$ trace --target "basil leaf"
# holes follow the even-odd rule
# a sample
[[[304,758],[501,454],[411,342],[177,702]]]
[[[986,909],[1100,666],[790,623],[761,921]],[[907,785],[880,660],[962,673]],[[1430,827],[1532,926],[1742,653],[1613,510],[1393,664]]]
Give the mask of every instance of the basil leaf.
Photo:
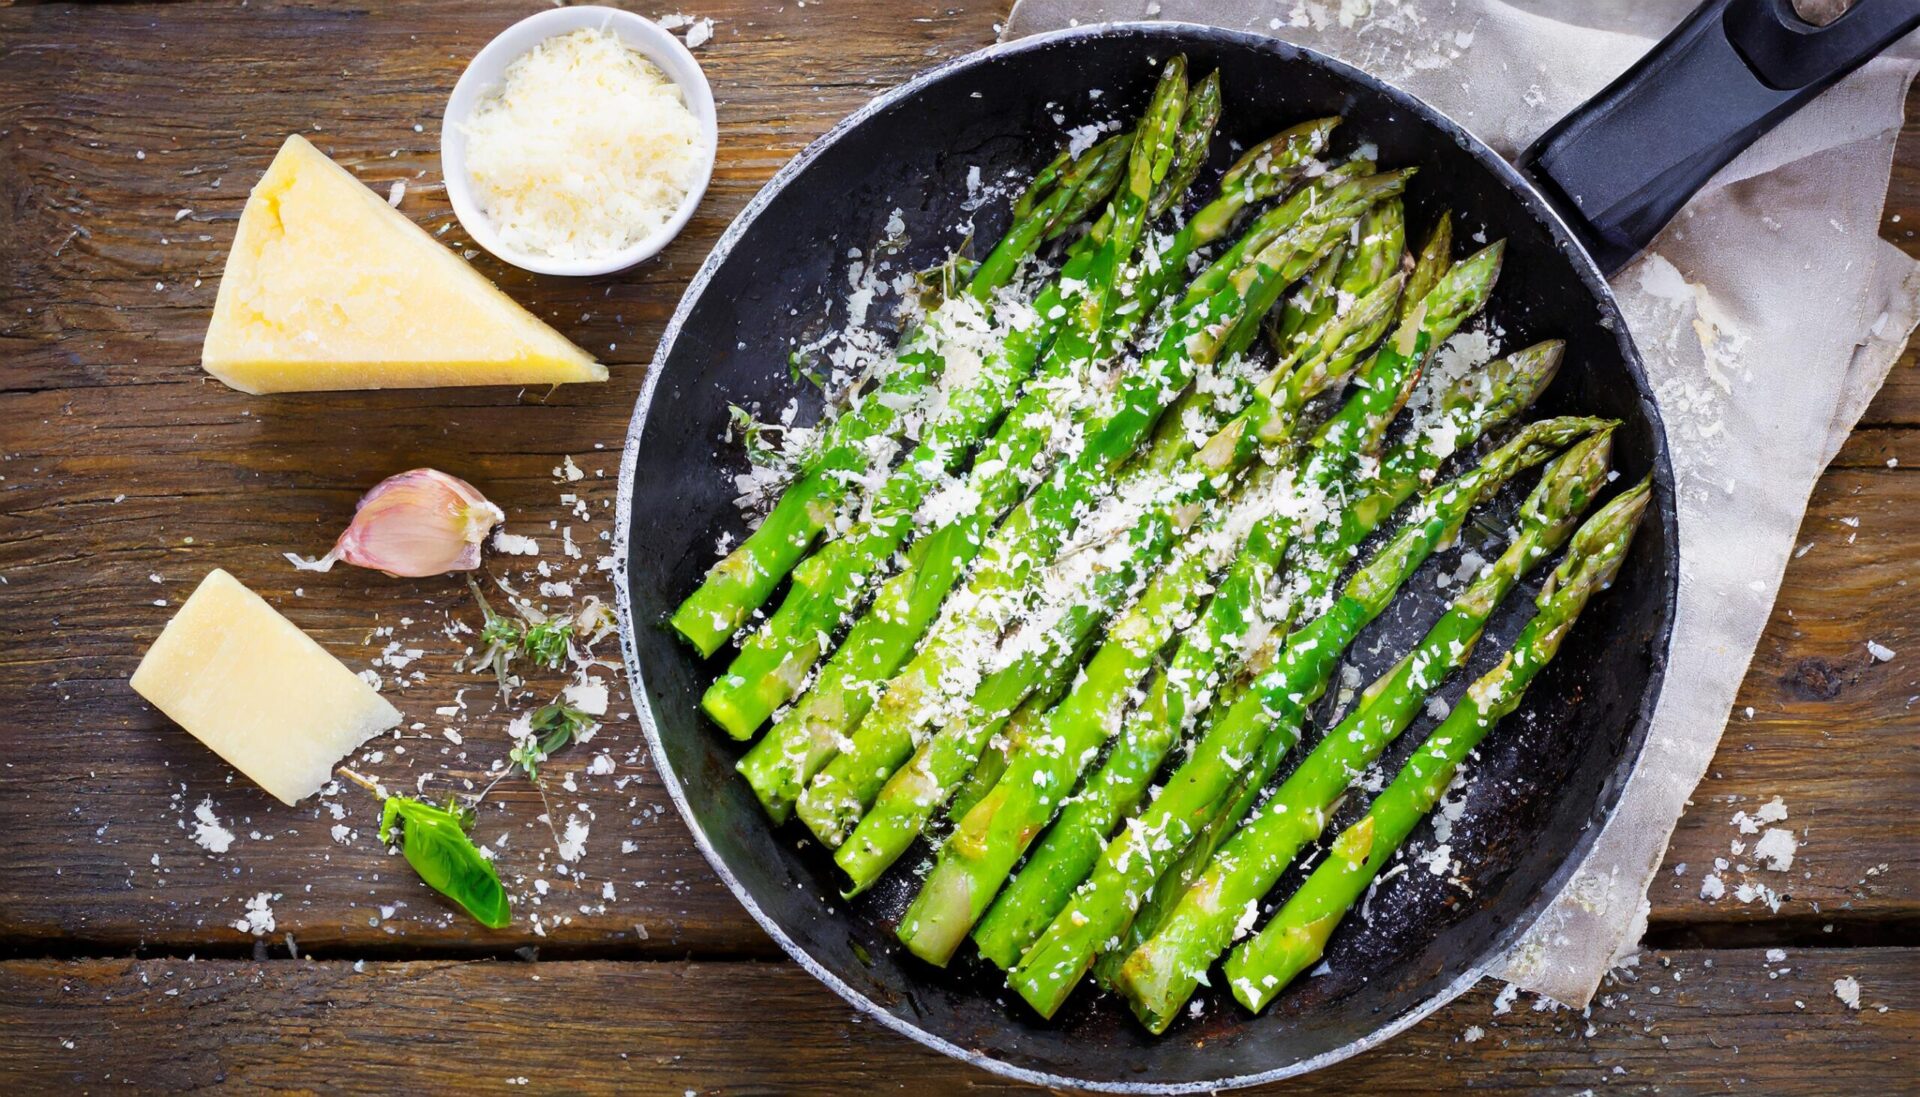
[[[512,923],[509,901],[493,864],[480,851],[465,831],[472,821],[470,813],[463,812],[450,800],[445,809],[403,796],[391,796],[384,801],[379,836],[382,842],[389,842],[396,822],[400,824],[402,853],[424,882],[447,897],[484,925],[498,930]]]

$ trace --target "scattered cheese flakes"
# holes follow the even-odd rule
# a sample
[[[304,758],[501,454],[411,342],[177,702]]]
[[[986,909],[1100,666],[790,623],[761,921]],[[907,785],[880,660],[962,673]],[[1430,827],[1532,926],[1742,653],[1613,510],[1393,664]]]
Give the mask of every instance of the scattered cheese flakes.
[[[597,679],[587,678],[564,687],[563,694],[566,703],[578,710],[591,716],[604,716],[608,710],[609,692],[605,683]]]
[[[211,796],[207,797],[195,808],[195,822],[192,837],[195,842],[212,853],[225,853],[231,848],[236,836],[219,822]]]
[[[538,542],[532,537],[506,532],[503,526],[494,531],[491,540],[492,546],[497,551],[508,555],[537,556],[541,552]]]
[[[1889,662],[1896,656],[1896,651],[1869,639],[1866,645],[1871,658],[1878,662]]]
[[[270,903],[277,896],[269,892],[260,892],[246,900],[246,913],[242,918],[231,923],[235,929],[260,937],[274,931],[277,926]]]
[[[1790,830],[1776,827],[1767,829],[1753,848],[1753,856],[1772,871],[1785,871],[1791,868],[1798,843]]]
[[[575,816],[569,815],[564,833],[556,849],[563,861],[576,862],[583,856],[590,826]]]
[[[1855,976],[1845,976],[1834,981],[1833,990],[1836,997],[1849,1009],[1856,1010],[1860,1009],[1860,984]]]

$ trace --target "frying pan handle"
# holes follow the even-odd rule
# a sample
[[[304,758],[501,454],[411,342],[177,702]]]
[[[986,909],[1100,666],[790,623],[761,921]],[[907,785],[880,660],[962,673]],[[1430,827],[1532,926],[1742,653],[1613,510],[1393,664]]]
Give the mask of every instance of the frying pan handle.
[[[1519,164],[1575,228],[1602,269],[1611,274],[1642,250],[1700,186],[1762,133],[1920,24],[1920,0],[1862,0],[1825,27],[1802,21],[1788,0],[1707,0],[1620,78],[1563,119],[1523,153]]]

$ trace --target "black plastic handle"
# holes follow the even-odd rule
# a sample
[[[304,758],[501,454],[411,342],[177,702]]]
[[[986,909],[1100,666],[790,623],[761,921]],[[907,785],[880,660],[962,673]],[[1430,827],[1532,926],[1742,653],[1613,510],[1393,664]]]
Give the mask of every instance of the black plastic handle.
[[[1560,121],[1522,155],[1519,166],[1563,213],[1603,270],[1611,274],[1640,252],[1701,185],[1765,131],[1920,24],[1920,0],[1861,0],[1831,23],[1818,27],[1799,18],[1788,0],[1707,0],[1620,78]]]

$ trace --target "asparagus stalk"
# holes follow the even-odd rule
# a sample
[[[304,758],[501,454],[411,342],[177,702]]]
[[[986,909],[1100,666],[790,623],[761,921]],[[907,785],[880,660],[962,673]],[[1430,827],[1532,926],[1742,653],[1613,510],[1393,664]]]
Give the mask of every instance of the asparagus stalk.
[[[1531,426],[1464,476],[1430,494],[1414,517],[1349,581],[1333,608],[1290,636],[1274,667],[1261,675],[1232,707],[1221,713],[1157,797],[1127,830],[1108,844],[1089,879],[1010,972],[1009,984],[1040,1013],[1050,1018],[1092,964],[1095,953],[1115,948],[1155,879],[1184,852],[1202,822],[1211,818],[1243,769],[1267,766],[1272,739],[1291,745],[1306,710],[1322,692],[1341,653],[1361,628],[1383,609],[1413,569],[1460,526],[1470,508],[1519,471],[1548,458],[1554,450],[1593,427],[1591,420],[1557,420]]]
[[[670,622],[704,656],[711,656],[767,598],[830,521],[853,483],[869,464],[878,443],[890,439],[902,426],[903,412],[934,383],[943,365],[933,325],[918,325],[905,338],[892,367],[878,384],[828,427],[822,446],[749,537],[714,565],[700,587],[677,609]],[[1053,164],[1036,179],[1017,207],[1025,210],[973,274],[964,292],[979,305],[986,305],[1046,239],[1070,227],[1062,215],[1085,206],[1087,197],[1111,192],[1127,164],[1131,134],[1108,138],[1063,169]],[[1044,321],[1029,332],[1029,338],[1044,346],[1048,326]]]
[[[1048,563],[1106,485],[1110,472],[1131,454],[1173,396],[1187,386],[1196,363],[1218,359],[1241,314],[1265,308],[1372,203],[1395,195],[1405,186],[1406,173],[1398,172],[1345,182],[1324,194],[1310,186],[1280,207],[1297,222],[1229,278],[1226,286],[1169,328],[1152,358],[1124,378],[1111,403],[1116,410],[1086,435],[1076,458],[1041,485],[988,541],[966,587],[914,657],[888,682],[882,703],[867,714],[846,749],[821,772],[798,800],[799,815],[822,841],[837,848],[888,777],[903,762],[942,705],[973,689],[963,679],[978,667],[978,655],[1027,601],[1029,578]],[[1021,699],[1016,692],[1005,711]]]
[[[1276,559],[1291,537],[1296,514],[1286,508],[1298,487],[1277,462],[1257,465],[1237,504],[1219,510],[1205,533],[1187,540],[1173,563],[1153,577],[1139,600],[1109,628],[1105,643],[1087,664],[1066,700],[1046,716],[1043,732],[1031,738],[1018,734],[1010,779],[994,786],[977,807],[953,810],[959,823],[899,927],[899,937],[921,958],[944,965],[985,909],[1003,880],[1119,719],[1127,696],[1180,623],[1191,617],[1204,595],[1206,579],[1242,551],[1261,559]],[[1377,332],[1379,323],[1393,314],[1401,279],[1395,275],[1363,298],[1344,317],[1324,317],[1318,337],[1294,372],[1312,379],[1309,384],[1289,384],[1299,403],[1307,391],[1328,388],[1353,332]],[[1304,473],[1304,483],[1344,465],[1322,447]],[[1397,233],[1382,233],[1374,245],[1397,255],[1401,245]],[[1367,264],[1362,278],[1385,270],[1386,264]],[[1342,284],[1346,292],[1365,288],[1356,281]],[[1297,406],[1284,413],[1289,421],[1299,413]],[[1381,429],[1390,415],[1378,415]]]
[[[1539,671],[1555,656],[1578,615],[1595,593],[1606,588],[1616,575],[1650,497],[1650,483],[1643,482],[1603,507],[1576,532],[1567,559],[1554,571],[1536,600],[1537,612],[1499,664],[1477,680],[1360,819],[1336,837],[1326,858],[1256,936],[1237,947],[1223,965],[1233,996],[1249,1009],[1260,1011],[1297,976],[1320,959],[1332,932],[1420,821],[1433,809],[1465,760],[1496,723],[1512,712]]]
[[[1097,560],[1090,577],[1091,598],[1074,583],[1047,583],[1067,590],[1040,618],[1046,625],[1030,643],[1017,634],[999,657],[1000,666],[979,683],[968,703],[938,732],[920,746],[912,761],[894,774],[834,857],[857,892],[870,885],[904,850],[969,769],[986,741],[1034,686],[1070,673],[1074,656],[1103,617],[1102,607],[1142,578],[1157,563],[1175,537],[1182,520],[1216,497],[1227,477],[1246,465],[1258,448],[1283,441],[1293,425],[1285,405],[1265,401],[1245,411],[1196,453],[1189,471],[1191,483],[1163,502],[1156,500],[1127,533],[1120,553]],[[1442,339],[1483,301],[1497,270],[1500,252],[1497,247],[1461,265],[1461,277],[1442,284],[1433,295],[1433,314]],[[1382,358],[1400,369],[1394,384],[1368,386],[1374,396],[1387,395],[1396,410],[1436,332],[1423,323],[1406,323],[1396,355]],[[1250,337],[1257,320],[1244,328]]]
[[[1405,236],[1404,209],[1398,204],[1383,204],[1366,213],[1358,229],[1359,241],[1341,255],[1336,267],[1316,271],[1278,314],[1269,316],[1268,341],[1282,359],[1298,355],[1326,323],[1362,293],[1385,280],[1401,262]],[[1401,308],[1381,322],[1379,335],[1407,308],[1404,294]],[[1431,279],[1420,285],[1409,285],[1408,291],[1423,295],[1433,289]]]
[[[738,765],[771,817],[784,822],[803,788],[839,751],[880,690],[912,652],[942,602],[985,544],[992,525],[1032,483],[1031,473],[1056,438],[1048,425],[1063,420],[1072,387],[1058,383],[1030,386],[975,464],[964,493],[980,501],[911,545],[903,568],[882,585],[869,610],[859,619],[800,700]],[[1194,250],[1223,236],[1241,210],[1288,187],[1323,148],[1338,119],[1322,119],[1286,130],[1249,153],[1223,180],[1219,196],[1200,211],[1149,264],[1129,300],[1116,307],[1109,334],[1136,327],[1170,288]],[[1272,215],[1259,218],[1249,233],[1263,232],[1291,207],[1284,205]]]
[[[1519,514],[1517,535],[1499,559],[1470,584],[1407,656],[1366,690],[1355,710],[1324,736],[1252,818],[1229,837],[1191,887],[1185,889],[1160,927],[1125,959],[1115,981],[1143,1023],[1155,1034],[1164,1031],[1196,988],[1207,969],[1237,934],[1247,932],[1259,902],[1303,847],[1318,838],[1336,801],[1410,722],[1429,693],[1467,661],[1490,616],[1523,575],[1562,547],[1607,476],[1610,431],[1599,431],[1571,447],[1549,466]]]
[[[1203,79],[1186,99],[1182,116],[1175,132],[1173,153],[1162,185],[1151,193],[1151,203],[1146,215],[1148,220],[1157,219],[1184,196],[1207,159],[1213,134],[1221,113],[1220,81],[1217,70]]]
[[[1452,221],[1450,213],[1443,213],[1433,228],[1415,261],[1408,285],[1408,300],[1419,301],[1415,294],[1423,294],[1436,284],[1450,267],[1452,250]],[[1404,312],[1397,320],[1404,320],[1406,316]]]
[[[948,395],[944,409],[929,422],[918,445],[879,488],[864,520],[793,568],[790,592],[772,618],[745,642],[729,669],[712,683],[701,700],[706,713],[736,739],[752,738],[766,718],[797,691],[824,647],[827,638],[858,605],[870,582],[911,531],[916,512],[935,485],[964,461],[1006,409],[1034,365],[1036,340],[1021,331],[1008,339],[1004,352],[988,355],[973,382]],[[1140,238],[1155,190],[1163,186],[1186,135],[1178,131],[1187,98],[1184,69],[1170,63],[1137,131],[1124,184],[1115,195],[1105,220],[1112,225],[1086,266],[1061,279],[1058,305],[1067,311],[1038,371],[1042,378],[1074,377],[1090,366],[1108,318],[1112,290]],[[1217,80],[1209,76],[1195,97],[1214,106],[1197,120],[1210,125],[1218,106]]]
[[[1033,689],[1063,687],[1081,652],[1113,606],[1127,602],[1172,547],[1262,449],[1286,443],[1300,408],[1332,380],[1323,368],[1294,370],[1285,385],[1270,389],[1198,450],[1180,475],[1166,476],[1149,468],[1122,481],[1107,519],[1118,515],[1113,536],[1100,531],[1106,522],[1092,517],[1081,525],[1094,530],[1100,541],[1078,548],[1063,575],[1034,571],[1032,580],[1013,575],[1011,604],[1028,619],[981,664],[986,673],[976,686],[961,675],[962,690],[945,690],[938,661],[970,656],[969,641],[931,646],[914,661],[929,666],[920,679],[907,678],[908,697],[933,695],[914,712],[889,707],[879,735],[912,743],[919,726],[945,722],[879,792],[835,857],[856,892],[870,885],[900,855],[971,768],[982,747]],[[1315,258],[1295,253],[1275,268],[1255,260],[1274,288],[1256,295],[1255,304],[1231,324],[1243,343],[1253,340],[1259,315]],[[1397,282],[1383,288],[1371,314],[1385,315],[1398,291]],[[990,617],[975,634],[991,639],[998,626]]]

